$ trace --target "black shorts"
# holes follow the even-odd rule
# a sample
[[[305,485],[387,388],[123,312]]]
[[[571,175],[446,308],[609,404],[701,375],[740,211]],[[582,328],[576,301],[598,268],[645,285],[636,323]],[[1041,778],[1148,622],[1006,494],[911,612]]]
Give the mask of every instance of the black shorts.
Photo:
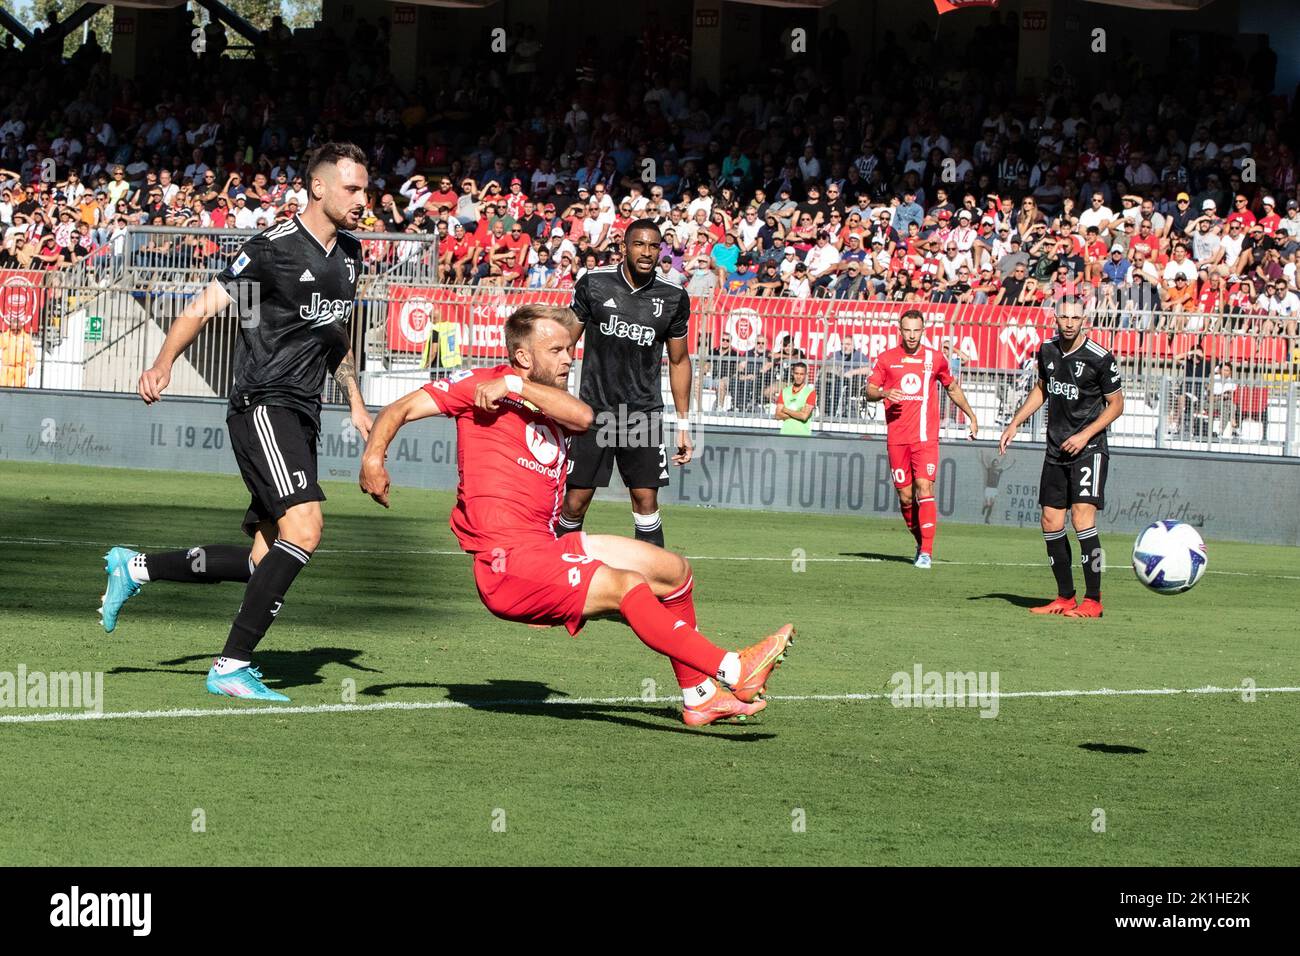
[[[278,520],[291,506],[304,502],[326,500],[317,480],[317,435],[320,427],[313,418],[295,409],[270,405],[260,405],[230,415],[226,420],[231,443],[241,474],[251,495],[251,500],[242,524],[245,533],[252,537],[259,522]]]
[[[1105,487],[1108,469],[1108,454],[1103,452],[1083,454],[1072,461],[1058,464],[1045,461],[1040,479],[1039,504],[1043,506],[1064,509],[1075,503],[1093,504],[1099,511],[1104,508]]]
[[[613,416],[614,412],[598,412],[591,428],[571,438],[569,449],[571,467],[567,482],[569,488],[593,489],[607,487],[611,479],[613,466],[617,462],[621,479],[627,488],[660,488],[669,485],[667,450],[664,443],[662,413],[656,412],[627,413],[627,421],[616,423],[601,416]],[[644,419],[632,420],[633,415],[644,415]]]

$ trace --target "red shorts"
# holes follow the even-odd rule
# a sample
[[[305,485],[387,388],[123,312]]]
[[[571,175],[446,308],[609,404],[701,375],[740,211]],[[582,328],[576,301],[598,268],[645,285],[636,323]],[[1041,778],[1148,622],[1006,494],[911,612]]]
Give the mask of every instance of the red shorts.
[[[939,458],[939,446],[937,441],[905,444],[888,444],[887,449],[890,467],[895,487],[900,488],[911,485],[915,479],[935,481],[937,477]]]
[[[602,563],[586,554],[584,531],[568,533],[557,540],[525,544],[511,549],[499,548],[477,553],[474,562],[474,577],[483,604],[493,615],[515,622],[546,625],[564,625],[571,635],[576,635],[584,623],[583,611],[592,579]]]

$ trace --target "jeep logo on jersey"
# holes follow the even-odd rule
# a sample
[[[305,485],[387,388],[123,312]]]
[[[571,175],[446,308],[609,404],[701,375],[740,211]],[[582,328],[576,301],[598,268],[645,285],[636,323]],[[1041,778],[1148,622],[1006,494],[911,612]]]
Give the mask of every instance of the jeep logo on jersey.
[[[535,459],[544,466],[550,466],[555,462],[560,452],[560,435],[549,425],[529,422],[526,426],[526,441],[530,451]]]
[[[1079,394],[1079,390],[1077,386],[1073,384],[1063,383],[1051,378],[1047,385],[1047,393],[1061,395],[1072,401],[1078,399]]]
[[[733,347],[740,352],[748,352],[754,347],[757,337],[762,333],[762,319],[758,312],[749,308],[736,308],[729,313],[726,322],[726,330],[732,339]]]
[[[319,327],[329,325],[342,320],[347,320],[351,315],[353,308],[352,300],[336,299],[325,299],[318,293],[313,293],[310,304],[300,308],[299,313],[303,320],[311,322],[313,327]]]
[[[620,319],[617,314],[611,314],[609,318],[599,326],[600,330],[604,334],[628,339],[643,346],[648,346],[654,343],[656,334],[654,328]]]
[[[913,395],[921,391],[922,381],[920,376],[914,373],[907,373],[901,378],[900,385],[903,391]]]

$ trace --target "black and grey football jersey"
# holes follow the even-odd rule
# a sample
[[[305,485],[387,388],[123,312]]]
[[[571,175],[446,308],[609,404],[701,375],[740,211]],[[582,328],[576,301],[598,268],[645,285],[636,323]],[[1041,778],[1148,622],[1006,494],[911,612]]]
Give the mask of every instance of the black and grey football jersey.
[[[631,286],[621,265],[591,268],[575,283],[572,309],[584,326],[585,341],[579,397],[597,411],[615,410],[621,405],[638,412],[663,409],[660,381],[665,342],[687,337],[691,305],[686,291],[678,282],[657,273],[639,288]]]
[[[1109,351],[1085,336],[1070,353],[1063,353],[1057,338],[1043,344],[1037,356],[1038,374],[1047,395],[1047,462],[1059,463],[1077,458],[1061,452],[1061,443],[1098,418],[1106,406],[1105,397],[1123,388],[1117,361]],[[1097,434],[1080,454],[1108,453],[1107,434],[1105,430]]]
[[[238,255],[217,277],[232,300],[240,321],[230,405],[232,413],[261,404],[292,407],[319,420],[320,398],[327,373],[345,356],[350,344],[349,329],[361,267],[361,244],[353,234],[340,231],[328,252],[296,216],[271,227],[246,242]]]

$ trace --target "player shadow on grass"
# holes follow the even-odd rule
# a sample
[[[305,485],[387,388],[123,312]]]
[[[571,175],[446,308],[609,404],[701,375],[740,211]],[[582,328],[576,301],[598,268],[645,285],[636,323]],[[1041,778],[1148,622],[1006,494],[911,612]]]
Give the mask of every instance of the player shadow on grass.
[[[846,557],[854,557],[863,559],[869,561],[874,561],[904,563],[910,565],[914,563],[915,559],[904,555],[873,552],[841,552],[839,556]]]
[[[691,729],[679,725],[680,715],[668,706],[661,710],[632,704],[603,702],[584,699],[556,702],[555,698],[569,698],[569,694],[551,688],[542,682],[491,679],[481,684],[451,684],[408,682],[370,685],[359,692],[364,696],[383,697],[389,690],[401,688],[442,688],[446,690],[448,699],[472,709],[519,715],[540,716],[570,720],[587,720],[614,723],[640,730],[653,730],[697,736],[706,731]],[[720,739],[745,742],[754,742],[775,738],[775,734],[751,732],[716,735]],[[671,719],[678,726],[669,726],[635,718],[633,715],[660,714]]]
[[[1021,608],[1030,608],[1040,606],[1046,603],[1045,599],[1040,596],[1035,597],[1018,595],[1002,592],[994,592],[981,595],[967,596],[967,601],[986,600],[1002,600]]]
[[[323,683],[325,679],[320,672],[326,665],[337,664],[356,670],[372,673],[381,673],[378,669],[366,667],[355,662],[362,652],[352,648],[318,648],[297,651],[275,650],[258,651],[256,655],[256,665],[264,671],[267,680],[277,688],[287,688],[309,686]],[[159,661],[158,668],[122,666],[112,669],[108,674],[161,673],[192,675],[207,675],[207,667],[197,670],[176,670],[175,667],[200,661],[210,665],[214,654],[204,653]]]
[[[1100,743],[1083,743],[1078,745],[1080,749],[1096,752],[1110,754],[1145,754],[1149,752],[1143,748],[1126,745],[1120,745]]]

